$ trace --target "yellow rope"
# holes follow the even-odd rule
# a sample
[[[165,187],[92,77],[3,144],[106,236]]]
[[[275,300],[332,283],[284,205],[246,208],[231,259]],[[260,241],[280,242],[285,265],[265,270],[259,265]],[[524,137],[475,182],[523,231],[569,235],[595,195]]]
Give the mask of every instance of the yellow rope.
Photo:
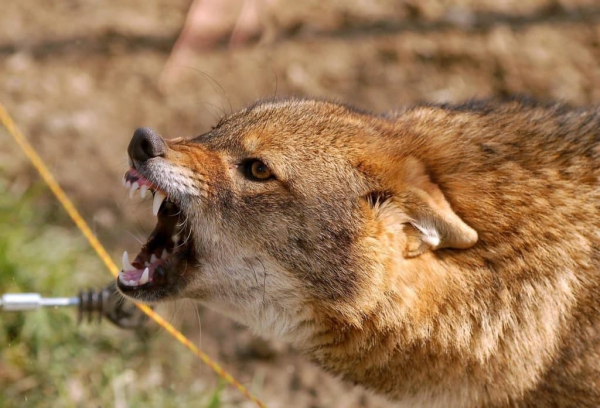
[[[86,222],[62,189],[35,150],[20,131],[2,104],[0,102],[0,121],[21,148],[73,221],[83,234],[114,277],[118,276],[119,270],[102,245],[93,233]],[[179,331],[147,305],[136,303],[137,307],[186,347],[213,370],[218,375],[235,387],[258,406],[264,408],[264,404],[254,396],[240,383],[196,346]]]

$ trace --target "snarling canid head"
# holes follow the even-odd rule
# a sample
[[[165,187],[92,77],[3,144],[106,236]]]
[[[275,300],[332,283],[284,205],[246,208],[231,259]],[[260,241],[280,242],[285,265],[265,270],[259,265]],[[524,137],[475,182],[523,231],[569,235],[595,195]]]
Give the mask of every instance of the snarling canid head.
[[[375,116],[335,103],[296,99],[262,102],[223,119],[212,131],[192,139],[166,141],[147,128],[136,131],[129,147],[131,167],[124,180],[130,191],[153,192],[157,226],[133,263],[125,253],[118,286],[124,294],[142,302],[190,297],[229,315],[263,334],[289,339],[328,370],[414,406],[464,406],[539,405],[542,393],[553,404],[555,395],[566,395],[564,405],[572,404],[572,395],[582,395],[579,406],[598,406],[597,316],[599,224],[598,113],[594,110],[575,112],[558,105],[545,106],[517,101],[503,103],[491,101],[455,106],[416,106],[392,117]],[[563,392],[585,386],[588,393]]]
[[[407,154],[403,162],[394,164],[386,152],[384,136],[391,122],[338,104],[316,101],[286,100],[273,102],[263,102],[225,118],[209,132],[189,140],[164,140],[149,129],[137,129],[128,150],[131,167],[124,180],[128,188],[154,192],[154,213],[158,215],[157,227],[134,262],[125,259],[118,286],[124,294],[141,301],[186,297],[196,299],[232,316],[264,334],[284,335],[301,342],[302,337],[297,331],[327,319],[348,322],[361,320],[395,278],[392,269],[402,267],[402,260],[421,253],[430,248],[450,247],[465,248],[475,244],[478,235],[455,215],[437,187],[431,183],[420,162]]]

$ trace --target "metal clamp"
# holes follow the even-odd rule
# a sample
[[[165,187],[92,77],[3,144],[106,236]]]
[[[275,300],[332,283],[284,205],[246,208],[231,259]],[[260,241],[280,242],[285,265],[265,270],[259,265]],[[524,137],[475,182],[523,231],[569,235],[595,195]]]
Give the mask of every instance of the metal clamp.
[[[0,311],[26,311],[35,310],[44,307],[53,307],[78,306],[78,324],[87,318],[87,322],[92,322],[96,315],[98,323],[104,317],[119,327],[127,329],[135,329],[144,325],[148,317],[133,303],[125,298],[118,292],[114,282],[99,291],[91,290],[81,291],[77,297],[66,297],[46,298],[37,293],[24,293],[20,294],[12,293],[2,295],[0,299]]]

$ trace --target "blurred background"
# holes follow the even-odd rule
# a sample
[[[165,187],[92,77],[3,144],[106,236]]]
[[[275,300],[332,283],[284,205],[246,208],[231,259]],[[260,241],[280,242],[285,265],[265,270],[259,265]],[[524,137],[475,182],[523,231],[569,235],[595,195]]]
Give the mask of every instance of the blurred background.
[[[127,168],[126,148],[135,127],[150,126],[166,137],[191,136],[207,131],[223,115],[263,97],[297,95],[335,99],[379,112],[418,102],[447,102],[517,93],[579,105],[596,103],[600,98],[600,5],[597,0],[351,0],[340,1],[248,0],[178,0],[115,1],[77,0],[3,0],[0,4],[0,99],[117,261],[124,250],[136,252],[153,227],[149,201],[130,200],[120,181]],[[152,323],[138,332],[118,330],[109,323],[77,326],[75,310],[47,310],[18,314],[0,313],[0,407],[77,407],[100,406],[131,407],[251,407],[241,394],[220,382],[212,372]],[[37,292],[57,296],[73,296],[82,288],[103,286],[112,280],[3,127],[0,131],[0,292]],[[219,361],[270,407],[392,407],[388,402],[327,375],[285,345],[256,339],[248,330],[190,302],[161,305],[158,310],[206,352]]]

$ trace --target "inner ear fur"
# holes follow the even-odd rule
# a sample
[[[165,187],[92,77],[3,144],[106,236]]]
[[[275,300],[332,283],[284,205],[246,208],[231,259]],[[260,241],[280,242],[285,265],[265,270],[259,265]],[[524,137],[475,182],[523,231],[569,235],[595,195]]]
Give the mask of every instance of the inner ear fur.
[[[418,256],[428,250],[434,250],[445,248],[468,249],[478,241],[478,233],[463,221],[452,209],[439,186],[431,181],[423,164],[416,159],[410,158],[404,164],[402,171],[392,175],[395,180],[391,180],[392,188],[386,190],[384,197],[386,198],[385,212],[389,213],[381,220],[387,223],[400,223],[406,238],[406,247],[403,255],[408,258]],[[397,230],[399,225],[389,225]]]

